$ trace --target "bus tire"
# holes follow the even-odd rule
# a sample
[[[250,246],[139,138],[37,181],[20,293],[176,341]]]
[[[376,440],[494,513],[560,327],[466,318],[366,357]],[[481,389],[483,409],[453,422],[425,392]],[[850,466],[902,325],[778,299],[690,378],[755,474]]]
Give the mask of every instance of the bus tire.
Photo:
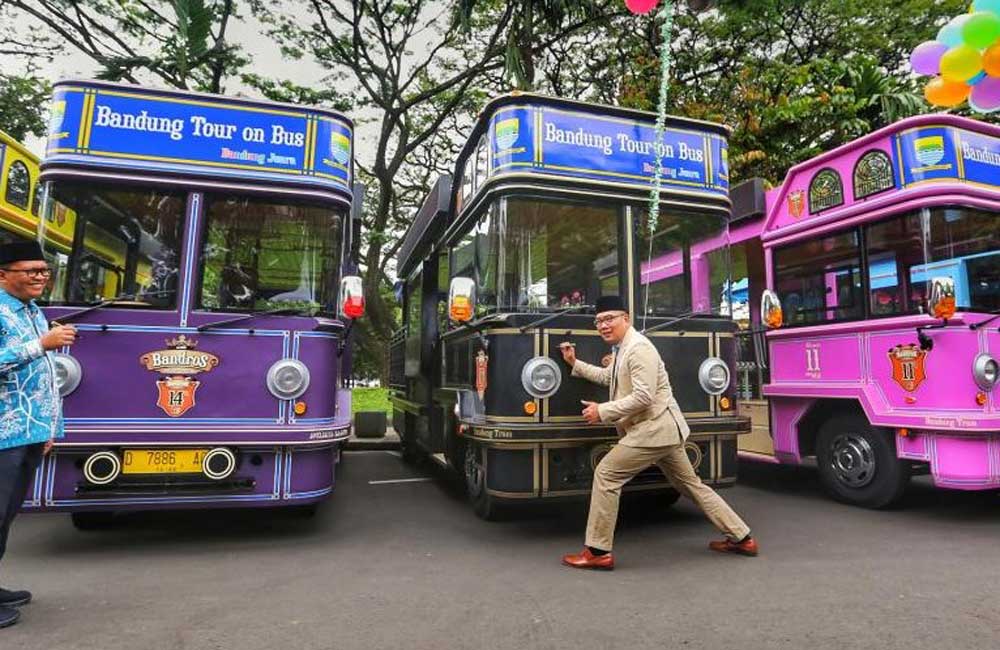
[[[497,500],[488,493],[486,486],[486,469],[484,459],[486,448],[471,442],[465,445],[465,460],[463,464],[466,490],[469,501],[477,517],[487,521],[496,521],[499,515]]]
[[[830,496],[839,501],[853,505],[876,509],[891,507],[901,498],[908,484],[911,473],[910,464],[897,458],[894,441],[889,431],[871,426],[864,417],[858,414],[835,416],[822,425],[816,443],[816,456],[821,483]]]
[[[416,441],[416,426],[415,417],[406,413],[404,420],[405,424],[403,430],[398,432],[400,443],[400,450],[402,459],[407,463],[413,465],[418,464],[421,458],[421,453]]]
[[[103,530],[111,527],[113,520],[113,512],[107,511],[75,512],[71,513],[71,520],[74,527],[79,530],[84,531]]]

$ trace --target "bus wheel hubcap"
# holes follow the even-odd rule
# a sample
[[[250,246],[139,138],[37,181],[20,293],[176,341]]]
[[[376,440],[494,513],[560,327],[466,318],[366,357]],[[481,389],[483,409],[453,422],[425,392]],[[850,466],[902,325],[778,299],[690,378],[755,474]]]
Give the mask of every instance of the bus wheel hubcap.
[[[865,486],[873,480],[876,468],[874,451],[866,438],[853,434],[844,434],[836,437],[833,441],[831,447],[831,468],[839,481],[852,488],[860,488]]]

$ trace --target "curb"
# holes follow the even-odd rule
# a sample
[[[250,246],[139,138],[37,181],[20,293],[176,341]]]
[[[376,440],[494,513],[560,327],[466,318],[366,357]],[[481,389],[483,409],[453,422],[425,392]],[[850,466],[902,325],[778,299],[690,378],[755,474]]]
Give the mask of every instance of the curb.
[[[399,451],[401,447],[399,436],[390,428],[384,436],[377,438],[359,438],[352,434],[343,447],[345,451],[368,451],[372,450]]]

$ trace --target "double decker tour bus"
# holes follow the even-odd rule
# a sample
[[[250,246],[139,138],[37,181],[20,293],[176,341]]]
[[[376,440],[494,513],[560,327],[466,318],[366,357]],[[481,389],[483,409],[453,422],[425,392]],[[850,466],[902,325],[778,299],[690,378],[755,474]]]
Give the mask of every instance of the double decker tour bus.
[[[55,85],[46,155],[42,164],[40,213],[37,234],[55,273],[43,304],[49,321],[73,324],[81,334],[77,344],[55,356],[67,433],[37,471],[28,509],[72,512],[79,527],[104,523],[112,511],[153,508],[301,505],[306,512],[332,491],[340,445],[349,435],[350,393],[339,385],[347,370],[346,336],[351,320],[363,310],[359,278],[341,276],[351,264],[354,214],[361,195],[352,185],[352,122],[334,111],[249,100],[97,82],[65,81]]]
[[[1000,393],[996,392],[1000,338],[1000,128],[979,121],[948,115],[929,115],[904,120],[791,168],[783,184],[765,193],[759,181],[733,190],[734,214],[730,246],[734,270],[734,308],[749,313],[749,306],[759,301],[761,308],[744,321],[738,377],[740,410],[753,418],[753,431],[740,439],[740,458],[790,464],[815,456],[821,481],[832,497],[856,505],[885,508],[900,499],[912,474],[929,472],[936,486],[966,490],[1000,488]]]
[[[397,262],[403,301],[403,326],[392,340],[390,358],[394,426],[400,435],[405,456],[428,455],[463,476],[476,514],[489,519],[506,503],[589,495],[593,469],[618,438],[613,427],[585,424],[580,400],[607,401],[607,389],[570,376],[557,345],[575,343],[578,358],[600,364],[611,352],[593,327],[594,305],[600,295],[617,294],[626,301],[636,329],[645,330],[665,360],[675,395],[693,431],[686,446],[699,475],[709,484],[724,485],[735,481],[737,434],[749,429],[749,421],[735,415],[733,399],[734,323],[705,304],[691,304],[691,286],[721,285],[726,269],[711,278],[706,265],[693,263],[691,245],[726,230],[729,211],[725,126],[669,117],[661,148],[663,170],[659,217],[651,222],[647,208],[656,164],[654,114],[528,94],[504,96],[486,105],[457,161],[454,176],[440,178],[405,236]],[[670,486],[655,466],[634,479],[626,490],[667,490]]]

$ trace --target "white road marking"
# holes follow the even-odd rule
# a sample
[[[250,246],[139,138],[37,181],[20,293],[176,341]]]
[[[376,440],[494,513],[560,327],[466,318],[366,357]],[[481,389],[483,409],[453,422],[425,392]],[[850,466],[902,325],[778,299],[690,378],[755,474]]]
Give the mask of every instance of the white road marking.
[[[400,483],[429,482],[434,479],[430,477],[420,477],[418,478],[410,478],[386,480],[374,480],[368,481],[369,485],[395,484]]]

